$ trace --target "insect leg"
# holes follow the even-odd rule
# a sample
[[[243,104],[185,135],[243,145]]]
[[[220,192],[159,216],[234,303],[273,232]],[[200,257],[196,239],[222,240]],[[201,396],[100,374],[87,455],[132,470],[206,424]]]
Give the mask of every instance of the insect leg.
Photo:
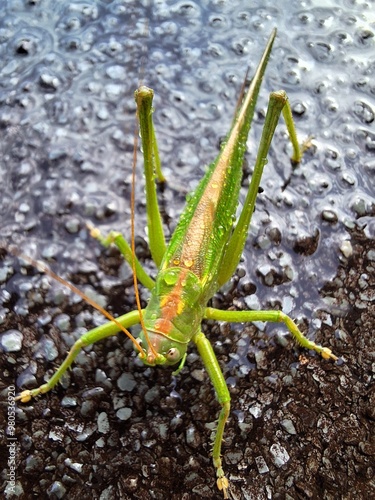
[[[225,475],[222,467],[221,452],[221,447],[223,439],[225,425],[228,419],[230,411],[230,395],[224,377],[213,349],[209,341],[203,333],[199,331],[193,338],[208,374],[213,385],[219,402],[222,407],[220,412],[214,439],[212,453],[214,467],[216,468],[217,484],[219,490],[223,491],[224,498],[228,499],[228,492],[229,482]]]
[[[155,178],[158,178],[159,182],[164,182],[164,178],[161,173],[160,162],[154,127],[152,119],[152,111],[153,90],[142,85],[135,93],[135,99],[137,106],[137,114],[139,121],[140,132],[142,141],[146,187],[146,200],[147,220],[149,244],[152,257],[156,264],[159,268],[166,250],[166,245],[161,216],[157,199]]]
[[[133,259],[132,250],[129,244],[121,233],[114,231],[112,231],[105,237],[102,236],[99,229],[95,227],[88,223],[87,226],[90,231],[90,235],[101,243],[105,248],[112,244],[115,244],[127,262],[132,268]],[[135,266],[137,278],[145,287],[151,290],[155,284],[154,280],[149,276],[136,256],[135,257]]]
[[[23,391],[15,398],[23,403],[29,402],[32,398],[45,393],[52,389],[57,384],[64,374],[72,364],[82,348],[108,337],[114,335],[119,332],[119,328],[114,322],[107,322],[107,323],[89,331],[81,336],[73,345],[64,361],[51,378],[51,379],[37,388]],[[117,318],[117,321],[126,328],[139,323],[139,311],[133,311]]]
[[[254,169],[249,188],[242,211],[227,247],[221,266],[218,278],[219,287],[228,281],[235,271],[243,251],[244,246],[247,238],[248,230],[253,212],[264,167],[267,163],[267,158],[270,146],[281,112],[283,113],[294,151],[292,161],[299,162],[302,156],[298,141],[290,107],[286,93],[283,90],[270,93],[270,98]]]
[[[204,318],[208,319],[212,319],[220,321],[233,322],[251,322],[258,321],[284,323],[285,325],[296,340],[302,347],[313,350],[320,354],[325,359],[330,359],[337,361],[338,357],[334,355],[330,349],[317,344],[311,340],[307,339],[299,329],[294,321],[288,316],[281,311],[223,311],[212,308],[206,308]]]

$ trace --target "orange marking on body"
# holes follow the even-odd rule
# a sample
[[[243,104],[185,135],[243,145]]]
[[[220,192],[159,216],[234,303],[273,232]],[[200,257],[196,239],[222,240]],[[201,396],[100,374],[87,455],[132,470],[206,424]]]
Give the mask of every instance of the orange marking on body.
[[[175,285],[172,289],[170,293],[162,298],[160,302],[161,313],[161,317],[155,323],[155,328],[165,334],[172,330],[172,323],[173,319],[177,316],[183,311],[184,307],[184,303],[181,299],[182,291],[186,282],[185,278],[187,273],[188,273],[188,269],[182,268],[177,281]]]
[[[160,318],[155,322],[154,327],[156,331],[160,331],[163,334],[167,335],[171,331],[173,326],[170,320],[165,318]]]

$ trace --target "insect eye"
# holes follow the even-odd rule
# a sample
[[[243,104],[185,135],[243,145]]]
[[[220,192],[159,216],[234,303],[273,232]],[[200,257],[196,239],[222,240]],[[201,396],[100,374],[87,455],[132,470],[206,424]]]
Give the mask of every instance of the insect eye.
[[[167,353],[166,356],[169,362],[178,361],[180,357],[180,355],[179,350],[176,348],[170,348]]]

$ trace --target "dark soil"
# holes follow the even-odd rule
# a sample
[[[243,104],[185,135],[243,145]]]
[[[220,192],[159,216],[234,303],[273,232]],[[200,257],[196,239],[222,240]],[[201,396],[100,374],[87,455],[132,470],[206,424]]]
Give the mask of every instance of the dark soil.
[[[266,335],[249,326],[248,331],[260,348],[256,357],[248,357],[249,368],[242,377],[240,363],[226,363],[236,351],[237,332],[222,328],[218,355],[230,385],[233,406],[224,444],[224,465],[230,481],[232,498],[289,498],[356,499],[369,497],[374,490],[374,435],[375,408],[373,379],[374,355],[373,325],[374,321],[374,266],[373,243],[359,231],[352,235],[353,256],[338,269],[337,277],[323,289],[322,296],[331,297],[337,312],[347,302],[346,312],[335,315],[332,326],[324,325],[317,335],[317,341],[329,346],[345,361],[335,364],[305,352],[289,342],[286,348],[268,341]],[[215,487],[214,471],[209,458],[210,430],[206,426],[215,420],[218,410],[212,388],[199,358],[192,354],[180,376],[175,380],[168,369],[147,369],[136,362],[126,341],[121,336],[98,343],[72,371],[67,389],[61,386],[30,404],[20,405],[17,414],[18,466],[21,491],[17,498],[107,498],[172,499],[221,498]],[[31,327],[22,329],[26,338],[21,360],[17,360],[17,372],[21,373],[32,360],[35,330]],[[14,356],[1,353],[2,383],[6,386],[13,383]],[[42,382],[45,369],[50,371],[62,361],[66,347],[60,343],[58,360],[45,366],[37,362],[35,378]],[[123,373],[130,374],[132,383],[127,390],[119,390],[118,381]],[[131,408],[131,418],[123,422],[115,412],[122,407]],[[219,327],[208,325],[206,329],[214,344]],[[242,293],[240,281],[233,295]]]

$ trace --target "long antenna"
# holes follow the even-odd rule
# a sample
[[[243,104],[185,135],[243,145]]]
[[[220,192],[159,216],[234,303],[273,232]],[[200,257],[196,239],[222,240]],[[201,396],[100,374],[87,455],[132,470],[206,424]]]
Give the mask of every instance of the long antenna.
[[[74,285],[61,277],[51,270],[47,265],[40,261],[35,260],[30,257],[25,255],[15,247],[6,247],[9,253],[22,259],[30,264],[41,272],[49,276],[72,291],[74,293],[79,296],[90,305],[97,310],[116,325],[120,330],[128,336],[138,350],[143,354],[143,350],[133,335],[118,321],[109,313],[107,311]]]

